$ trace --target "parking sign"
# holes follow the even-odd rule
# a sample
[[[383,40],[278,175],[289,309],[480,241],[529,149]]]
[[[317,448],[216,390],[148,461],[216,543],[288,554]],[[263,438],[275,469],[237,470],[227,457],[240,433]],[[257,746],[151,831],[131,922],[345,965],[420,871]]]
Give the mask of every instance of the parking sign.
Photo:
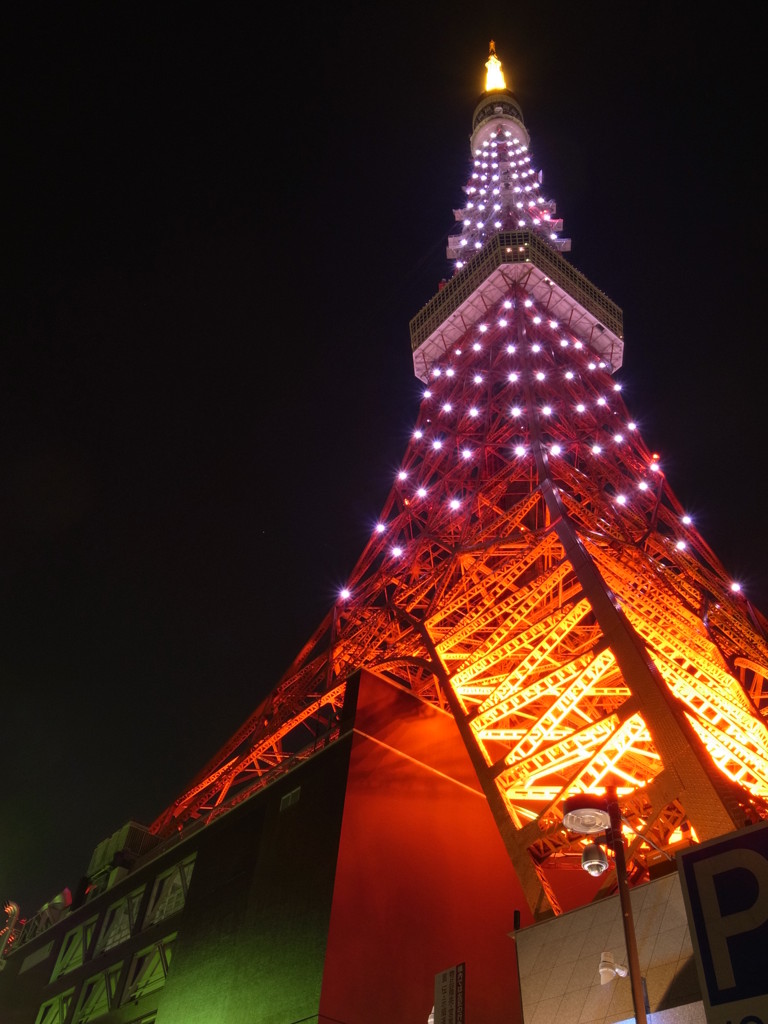
[[[678,867],[708,1024],[768,1024],[768,821],[693,847],[677,854]]]

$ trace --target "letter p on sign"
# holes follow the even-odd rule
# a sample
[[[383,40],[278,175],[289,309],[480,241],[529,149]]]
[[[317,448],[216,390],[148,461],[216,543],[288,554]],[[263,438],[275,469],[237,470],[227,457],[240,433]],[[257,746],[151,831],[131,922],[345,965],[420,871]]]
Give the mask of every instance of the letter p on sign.
[[[678,855],[678,867],[707,1018],[709,1024],[768,1024],[768,821],[691,848]]]

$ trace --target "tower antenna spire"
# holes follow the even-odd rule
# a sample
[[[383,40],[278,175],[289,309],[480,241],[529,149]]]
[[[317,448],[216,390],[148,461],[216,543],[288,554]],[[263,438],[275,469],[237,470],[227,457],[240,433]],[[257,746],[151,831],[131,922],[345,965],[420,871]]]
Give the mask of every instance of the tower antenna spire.
[[[486,69],[486,83],[485,90],[486,92],[503,90],[507,89],[501,63],[496,54],[495,43],[492,39],[489,46],[489,58],[485,65]]]

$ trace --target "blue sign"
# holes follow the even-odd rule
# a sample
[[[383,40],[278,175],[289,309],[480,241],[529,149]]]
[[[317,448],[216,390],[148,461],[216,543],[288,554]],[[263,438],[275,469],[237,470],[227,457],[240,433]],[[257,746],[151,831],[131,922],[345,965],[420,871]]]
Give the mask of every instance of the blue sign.
[[[678,854],[678,867],[708,1024],[768,1024],[768,821],[693,847]]]

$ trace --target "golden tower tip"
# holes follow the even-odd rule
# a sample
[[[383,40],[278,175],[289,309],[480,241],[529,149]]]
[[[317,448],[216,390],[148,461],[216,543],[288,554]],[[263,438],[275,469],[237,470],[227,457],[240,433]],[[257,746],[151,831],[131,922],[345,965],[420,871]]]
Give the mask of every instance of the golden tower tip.
[[[495,42],[491,39],[489,49],[489,57],[485,65],[486,69],[486,80],[485,91],[487,92],[507,89],[501,63],[496,55]]]

